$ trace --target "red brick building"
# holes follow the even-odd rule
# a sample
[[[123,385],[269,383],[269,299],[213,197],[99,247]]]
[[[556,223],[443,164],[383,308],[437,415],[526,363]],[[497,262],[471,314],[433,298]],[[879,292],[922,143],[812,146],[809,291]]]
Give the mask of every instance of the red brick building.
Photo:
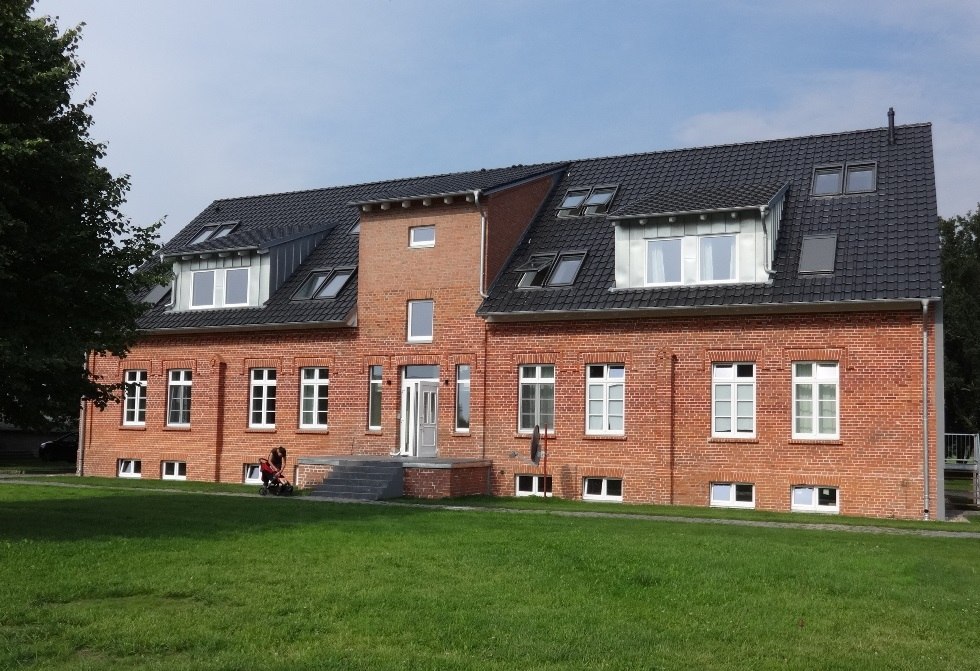
[[[148,292],[143,339],[125,360],[91,358],[95,373],[127,383],[122,405],[102,412],[85,409],[81,466],[85,475],[254,481],[257,461],[277,445],[287,446],[289,473],[299,484],[333,496],[544,495],[598,500],[804,511],[910,518],[943,517],[939,441],[942,435],[942,308],[930,126],[910,125],[828,135],[477,171],[214,202],[161,250],[161,262],[173,266],[174,282]],[[535,426],[548,463],[530,459]]]

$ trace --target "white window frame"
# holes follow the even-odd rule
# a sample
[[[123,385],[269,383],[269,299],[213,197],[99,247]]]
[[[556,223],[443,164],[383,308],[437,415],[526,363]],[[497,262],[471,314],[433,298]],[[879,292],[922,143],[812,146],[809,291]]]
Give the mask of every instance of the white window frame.
[[[300,394],[299,427],[303,429],[327,429],[329,425],[329,369],[325,367],[302,367],[300,371]],[[312,409],[306,408],[307,401],[312,401]],[[325,405],[324,409],[320,410],[321,401]],[[319,421],[322,413],[323,421]]]
[[[536,424],[543,432],[546,427],[549,435],[554,434],[555,412],[555,384],[556,372],[554,364],[523,364],[518,367],[519,388],[518,399],[518,433],[531,434]],[[546,424],[543,420],[541,391],[549,385],[551,389],[551,422]],[[532,422],[527,426],[523,425],[523,408],[525,400],[531,401],[534,407]],[[525,399],[525,386],[533,391],[533,398]],[[545,369],[551,369],[550,375],[545,375]],[[526,375],[528,371],[532,373]]]
[[[697,271],[698,283],[703,284],[720,284],[737,282],[739,275],[738,240],[737,234],[731,233],[707,235],[697,236]],[[712,278],[708,279],[704,277],[702,263],[704,255],[704,243],[709,240],[716,240],[719,239],[731,239],[732,269],[731,277],[723,279],[718,279]]]
[[[368,416],[367,420],[368,430],[379,431],[382,429],[381,420],[382,409],[383,367],[380,365],[373,365],[368,368],[369,376]],[[371,422],[374,414],[376,408],[379,422],[376,425]]]
[[[585,434],[590,435],[611,435],[620,436],[625,434],[625,364],[587,364],[585,368],[586,399],[585,416]],[[622,427],[616,430],[610,427],[613,418],[618,416]],[[620,411],[618,415],[611,412],[610,405],[617,402],[621,404]],[[598,418],[603,428],[592,428],[592,418]],[[620,395],[618,399],[611,398],[618,387]],[[593,404],[598,404],[599,412],[593,412]],[[602,374],[593,378],[593,373],[600,373]]]
[[[796,439],[837,440],[840,434],[840,395],[839,362],[829,361],[797,361],[792,363],[792,437]],[[834,423],[834,432],[821,432],[820,427],[820,419],[830,419],[830,414],[822,414],[820,406],[828,401],[820,401],[821,387],[832,387],[834,391],[834,412],[832,416]],[[799,431],[800,420],[810,420],[812,431]],[[809,387],[810,399],[801,399],[797,396],[803,387]],[[801,403],[810,402],[810,411],[804,415],[800,410]],[[812,366],[810,375],[801,374],[801,366]]]
[[[261,470],[259,463],[251,463],[243,465],[243,484],[262,484]]]
[[[750,439],[756,437],[756,365],[752,362],[717,362],[712,365],[712,390],[711,433],[712,437],[725,438],[741,438]],[[739,420],[745,418],[738,407],[746,401],[739,399],[739,391],[746,388],[751,390],[751,429],[747,431],[739,430]],[[729,415],[719,415],[720,403],[729,403]],[[719,429],[718,424],[723,417],[727,417],[729,425],[728,431]],[[751,366],[751,377],[740,376],[740,368]],[[727,389],[728,399],[719,399],[720,389]]]
[[[737,482],[713,482],[709,484],[709,499],[711,507],[740,508],[754,509],[756,500],[755,493],[755,485],[751,483]],[[751,494],[751,501],[738,501],[737,488],[750,488]],[[724,498],[718,495],[724,492],[728,495]]]
[[[645,261],[646,265],[644,278],[645,286],[675,286],[684,284],[684,258],[683,254],[684,242],[684,237],[667,237],[659,238],[647,239]],[[658,243],[670,242],[676,240],[679,244],[678,256],[679,270],[679,279],[676,281],[670,281],[666,280],[661,282],[651,280],[651,273],[652,267],[650,263],[650,256],[651,246]]]
[[[249,390],[249,428],[270,429],[276,427],[276,399],[277,373],[275,368],[251,368],[249,377],[250,381]],[[261,421],[255,422],[255,413],[259,413]]]
[[[117,464],[117,476],[121,478],[132,478],[136,479],[141,478],[141,460],[137,459],[120,459]]]
[[[623,495],[622,495],[624,483],[622,478],[600,477],[584,477],[582,480],[582,499],[588,501],[598,501],[623,502]],[[589,481],[601,481],[601,493],[597,494],[592,494],[588,493],[588,485]],[[609,483],[614,481],[619,483],[620,494],[609,494]]]
[[[145,426],[147,395],[147,371],[142,369],[125,370],[124,377],[124,395],[123,426]]]
[[[546,476],[542,475],[522,474],[515,474],[515,497],[553,497],[553,477],[550,475]],[[522,484],[530,484],[530,488],[526,487],[522,488]]]
[[[409,230],[409,246],[412,248],[430,248],[435,246],[436,235],[435,226],[433,225],[427,225],[425,226],[421,226],[411,227]],[[417,232],[421,231],[431,231],[431,240],[421,239],[417,239]]]
[[[798,512],[811,512],[831,514],[838,514],[840,511],[840,488],[833,486],[827,487],[811,485],[797,485],[792,487],[791,492],[791,510]],[[834,491],[834,505],[820,504],[819,500],[821,489]],[[802,494],[809,491],[810,501],[807,503],[797,501],[797,493]]]
[[[167,398],[166,421],[167,426],[172,426],[183,427],[190,426],[192,405],[192,371],[188,369],[172,369],[168,371],[168,385]],[[178,388],[186,391],[186,399],[187,403],[186,416],[186,421],[173,421],[175,392]],[[181,419],[180,415],[184,413],[184,409],[177,409],[178,416],[178,420]]]
[[[421,300],[412,300],[408,301],[407,312],[407,341],[411,343],[432,343],[434,336],[434,322],[435,318],[434,309],[434,300],[430,299],[423,299]],[[429,330],[428,334],[417,334],[413,333],[413,318],[416,308],[420,308],[424,304],[428,304],[430,312],[430,319],[428,324]]]
[[[454,428],[456,433],[469,433],[472,422],[472,402],[471,390],[472,366],[468,364],[458,364],[456,367],[456,396],[455,421]],[[464,397],[462,392],[465,392],[466,426],[461,426],[461,412]],[[463,374],[463,369],[467,370],[464,378]]]
[[[193,271],[190,274],[191,279],[190,288],[190,296],[189,305],[190,309],[204,309],[217,307],[217,303],[216,296],[218,283],[216,269]],[[197,303],[196,278],[200,275],[211,274],[211,292],[210,301],[206,303]]]
[[[251,285],[251,267],[245,267],[227,268],[223,270],[224,292],[224,298],[223,307],[236,307],[247,306],[250,304],[249,297]],[[245,302],[233,303],[229,302],[229,284],[228,277],[230,273],[245,271],[246,280],[245,291]]]
[[[161,464],[161,479],[166,480],[187,480],[186,469],[186,462],[180,461],[163,461]]]

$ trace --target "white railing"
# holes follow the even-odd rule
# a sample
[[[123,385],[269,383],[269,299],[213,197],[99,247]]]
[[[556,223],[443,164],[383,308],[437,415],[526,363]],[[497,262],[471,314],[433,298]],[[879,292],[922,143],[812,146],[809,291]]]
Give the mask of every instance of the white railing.
[[[951,465],[973,465],[977,464],[977,459],[978,445],[980,445],[980,434],[951,434],[947,433],[945,436],[945,463]]]

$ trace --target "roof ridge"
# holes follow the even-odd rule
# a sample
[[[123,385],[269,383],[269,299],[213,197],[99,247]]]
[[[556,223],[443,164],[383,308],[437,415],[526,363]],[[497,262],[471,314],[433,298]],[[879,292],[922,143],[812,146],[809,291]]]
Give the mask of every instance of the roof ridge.
[[[763,140],[724,143],[657,150],[593,157],[563,161],[558,161],[554,163],[583,163],[661,154],[679,153],[704,150],[757,145],[806,139],[815,139],[833,136],[840,136],[855,135],[888,130],[887,126],[850,131],[840,131],[774,138]],[[895,125],[896,130],[923,127],[931,127],[931,122],[918,122],[909,124]]]
[[[425,175],[385,179],[331,186],[256,194],[215,199],[211,203],[239,201],[277,196],[302,194],[343,190],[358,187],[369,187],[384,184],[389,184],[393,185],[421,180],[435,179],[472,173],[508,170],[518,168],[529,168],[555,166],[568,163],[561,161],[547,161],[538,163],[518,164],[487,168],[479,168]]]

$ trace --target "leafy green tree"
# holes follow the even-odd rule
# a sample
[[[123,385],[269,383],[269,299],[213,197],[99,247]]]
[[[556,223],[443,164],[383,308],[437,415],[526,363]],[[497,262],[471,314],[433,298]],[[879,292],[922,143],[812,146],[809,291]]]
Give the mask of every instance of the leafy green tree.
[[[123,356],[136,338],[136,320],[144,307],[132,295],[160,279],[134,270],[153,257],[160,222],[147,227],[134,226],[120,211],[130,184],[127,176],[114,177],[98,163],[105,157],[105,145],[90,138],[92,96],[80,103],[70,99],[82,66],[76,54],[81,26],[60,32],[51,17],[32,17],[34,0],[5,0],[0,3],[0,416],[12,423],[30,429],[77,418],[80,398],[89,399],[104,408],[118,393],[119,385],[96,379],[86,364],[86,352]]]
[[[946,219],[940,219],[940,234],[942,246],[942,274],[944,285],[945,377],[946,423],[948,432],[980,432],[980,204],[977,211]]]

